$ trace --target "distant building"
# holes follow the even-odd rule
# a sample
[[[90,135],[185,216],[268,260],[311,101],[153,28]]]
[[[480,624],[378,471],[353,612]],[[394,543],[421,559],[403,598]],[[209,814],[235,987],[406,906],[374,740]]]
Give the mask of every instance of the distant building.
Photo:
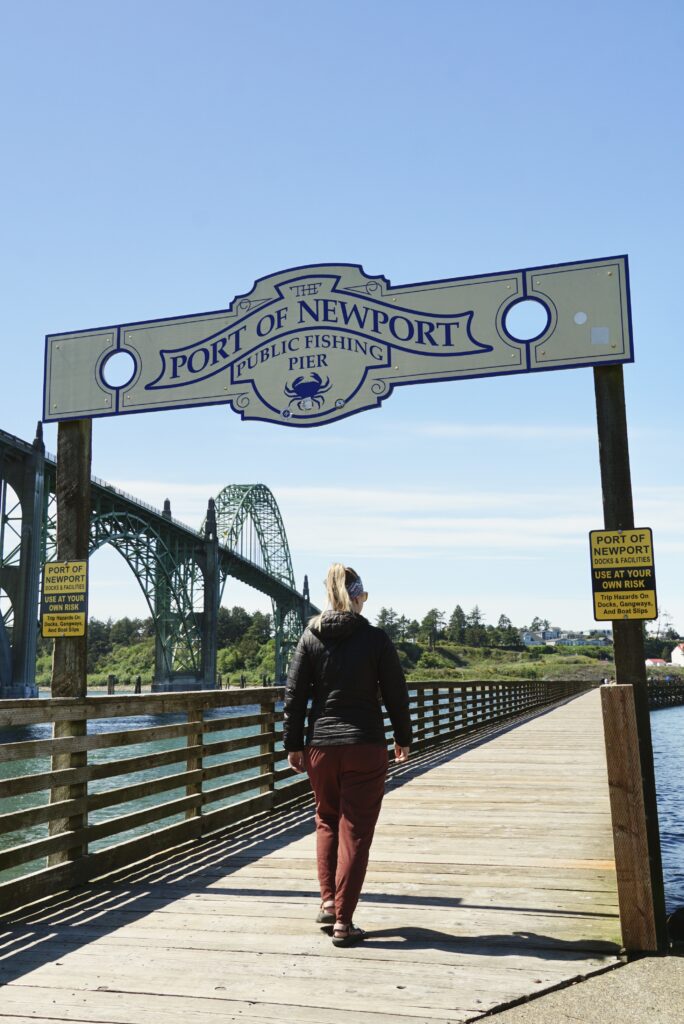
[[[665,660],[661,658],[650,658],[645,661],[646,667],[660,667],[667,666],[669,663]]]
[[[529,647],[532,646],[539,646],[545,644],[542,634],[538,632],[526,631],[521,632],[521,640],[524,645]]]
[[[673,665],[684,666],[684,643],[680,643],[675,647],[671,653],[671,661]]]
[[[610,629],[579,632],[563,630],[558,627],[552,627],[542,631],[525,630],[521,632],[521,642],[528,647],[544,645],[555,646],[592,646],[607,647],[612,644],[612,633]]]

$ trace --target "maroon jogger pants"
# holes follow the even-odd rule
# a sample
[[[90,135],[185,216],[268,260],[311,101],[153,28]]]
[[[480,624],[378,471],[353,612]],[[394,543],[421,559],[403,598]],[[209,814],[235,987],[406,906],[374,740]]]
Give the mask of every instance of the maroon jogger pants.
[[[316,827],[318,875],[322,901],[334,900],[337,920],[346,923],[351,921],[358,902],[365,877],[371,844],[383,797],[388,764],[387,749],[381,744],[351,744],[345,745],[306,748],[306,766],[316,800]]]

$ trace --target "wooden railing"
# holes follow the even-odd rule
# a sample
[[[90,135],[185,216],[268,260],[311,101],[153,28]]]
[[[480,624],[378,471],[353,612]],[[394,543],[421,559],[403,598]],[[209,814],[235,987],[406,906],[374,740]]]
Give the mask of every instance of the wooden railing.
[[[0,701],[0,913],[58,891],[68,889],[127,864],[310,794],[308,779],[292,774],[282,747],[282,687],[164,694]],[[556,681],[429,682],[410,683],[411,705],[415,728],[414,750],[420,750],[542,706],[552,704],[589,688],[591,684]]]

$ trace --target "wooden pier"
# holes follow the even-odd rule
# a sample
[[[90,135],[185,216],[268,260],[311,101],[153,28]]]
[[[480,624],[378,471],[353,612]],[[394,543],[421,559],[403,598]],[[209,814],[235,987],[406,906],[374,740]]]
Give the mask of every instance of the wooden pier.
[[[595,690],[550,709],[527,711],[527,719],[490,724],[420,753],[391,779],[372,852],[367,884],[355,920],[371,933],[365,944],[339,951],[314,920],[318,904],[311,805],[286,805],[212,836],[197,839],[31,908],[16,911],[0,925],[0,1021],[14,1024],[62,1021],[185,1024],[302,1022],[306,1024],[397,1024],[429,1024],[465,1021],[618,963],[620,936],[609,800],[599,692]]]

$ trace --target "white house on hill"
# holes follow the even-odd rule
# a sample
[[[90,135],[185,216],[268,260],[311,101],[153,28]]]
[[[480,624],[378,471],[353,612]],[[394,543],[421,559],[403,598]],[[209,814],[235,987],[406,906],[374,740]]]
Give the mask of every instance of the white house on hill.
[[[673,650],[671,654],[671,661],[673,665],[684,666],[684,643],[679,643]]]

